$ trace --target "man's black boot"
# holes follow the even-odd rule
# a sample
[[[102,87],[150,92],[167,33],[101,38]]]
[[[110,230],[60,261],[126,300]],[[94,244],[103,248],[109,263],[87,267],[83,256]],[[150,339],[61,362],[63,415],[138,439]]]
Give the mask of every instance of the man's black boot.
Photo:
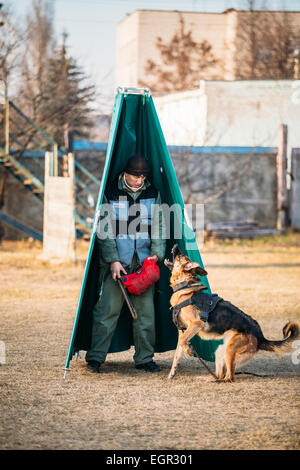
[[[91,360],[92,361],[88,361],[87,368],[88,371],[94,373],[100,373],[100,369],[101,363],[97,361]]]
[[[143,364],[135,365],[136,370],[137,369],[141,369],[146,371],[147,372],[158,372],[161,370],[159,366],[153,361],[151,361]]]

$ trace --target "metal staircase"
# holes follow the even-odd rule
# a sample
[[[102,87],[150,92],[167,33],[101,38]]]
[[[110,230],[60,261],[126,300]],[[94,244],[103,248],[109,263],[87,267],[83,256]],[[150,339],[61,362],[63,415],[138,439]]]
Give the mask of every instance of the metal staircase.
[[[29,170],[21,163],[12,156],[12,155],[4,153],[4,149],[0,146],[0,150],[4,156],[0,160],[0,162],[10,174],[23,184],[23,186],[31,192],[35,196],[39,199],[43,199],[44,189],[44,184]]]
[[[12,102],[7,100],[5,108],[4,124],[5,132],[4,147],[0,145],[0,165],[38,199],[43,201],[44,195],[44,157],[45,151],[51,149],[56,158],[56,173],[57,175],[63,171],[62,156],[66,154],[62,149],[58,148],[56,142],[41,129]],[[91,174],[88,170],[75,160],[74,187],[76,198],[76,208],[75,223],[77,235],[79,237],[89,238],[92,229],[91,224],[86,219],[93,216],[92,209],[83,194],[94,194],[90,184],[92,183],[97,185],[97,192],[101,182]],[[43,139],[39,144],[38,150],[29,149],[25,149],[20,137],[9,131],[10,116],[11,112],[16,113],[26,124],[26,130],[25,137],[28,132],[38,135]],[[8,219],[14,219],[2,217],[3,222],[10,223]],[[20,222],[18,227],[12,223],[10,225],[22,230]],[[31,229],[27,228],[27,235],[29,230],[34,233]],[[84,176],[79,178],[79,172]],[[79,211],[84,211],[84,217]]]

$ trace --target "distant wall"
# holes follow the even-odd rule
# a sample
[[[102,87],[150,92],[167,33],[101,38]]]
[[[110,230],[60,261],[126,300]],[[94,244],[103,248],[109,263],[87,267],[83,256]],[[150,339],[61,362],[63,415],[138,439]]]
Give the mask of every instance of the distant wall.
[[[291,191],[290,209],[291,207],[290,214],[291,224],[293,228],[300,229],[300,148],[295,148],[292,152],[292,169],[291,167],[292,175]]]
[[[276,149],[268,148],[259,148],[255,149],[239,147],[195,147],[191,148],[179,147],[169,147],[185,203],[192,202],[204,203],[205,224],[210,222],[229,221],[254,221],[265,227],[275,228],[277,217],[277,186],[276,163]]]
[[[277,183],[276,162],[277,148],[227,147],[186,147],[170,146],[169,150],[185,203],[204,203],[205,223],[221,221],[255,221],[266,227],[275,228],[277,219]],[[76,150],[76,158],[98,177],[102,172],[105,160],[105,151],[98,149],[89,150]]]
[[[204,203],[205,223],[224,221],[254,221],[265,227],[276,228],[277,212],[277,191],[276,158],[277,148],[227,147],[171,147],[169,149],[185,203]],[[36,230],[42,231],[43,223],[43,204],[19,183],[10,176],[7,183],[4,211],[8,215],[12,216]],[[75,158],[96,177],[101,179],[106,153],[106,144],[81,145],[79,150],[79,143],[75,152]],[[2,224],[5,231],[5,239],[11,239],[25,238],[23,234]],[[99,187],[95,184],[91,184],[92,193],[96,205]],[[80,206],[80,215],[88,215],[89,211]],[[88,194],[82,190],[81,195],[86,198]],[[84,175],[80,173],[80,178],[84,179]]]
[[[292,149],[300,146],[298,123],[300,118],[300,80],[236,80],[232,81],[212,80],[201,80],[199,88],[194,90],[178,93],[172,93],[165,96],[154,98],[155,105],[167,145],[218,146],[254,146],[273,147],[278,145],[278,134],[279,126],[283,123],[288,126],[288,155]]]

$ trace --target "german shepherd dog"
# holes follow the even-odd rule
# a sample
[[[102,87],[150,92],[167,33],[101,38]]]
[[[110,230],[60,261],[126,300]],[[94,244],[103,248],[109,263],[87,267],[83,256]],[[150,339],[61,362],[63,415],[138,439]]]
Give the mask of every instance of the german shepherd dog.
[[[300,330],[299,325],[295,322],[288,322],[283,329],[283,341],[270,341],[265,338],[259,325],[252,317],[246,314],[226,300],[219,300],[213,310],[208,315],[205,321],[201,320],[200,310],[193,304],[185,306],[179,310],[176,323],[179,328],[179,338],[172,366],[168,378],[174,378],[178,364],[183,352],[192,357],[194,356],[193,351],[189,343],[196,333],[200,338],[208,340],[223,339],[223,344],[218,347],[215,353],[215,375],[217,381],[233,382],[236,366],[247,362],[260,350],[275,352],[286,352],[290,350],[291,342],[299,336]],[[197,275],[206,276],[207,272],[197,263],[190,260],[187,256],[182,254],[178,246],[174,245],[172,250],[173,263],[166,259],[164,263],[171,271],[170,284],[174,292],[171,297],[170,302],[173,308],[195,295],[203,290],[207,290]]]

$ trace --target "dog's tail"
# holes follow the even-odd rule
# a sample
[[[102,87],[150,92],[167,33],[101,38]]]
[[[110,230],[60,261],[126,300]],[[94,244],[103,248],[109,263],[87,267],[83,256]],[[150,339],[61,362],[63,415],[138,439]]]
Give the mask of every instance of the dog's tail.
[[[295,322],[288,322],[283,328],[283,334],[284,340],[274,341],[268,340],[264,338],[260,344],[258,349],[268,351],[279,353],[289,352],[291,349],[291,342],[300,336],[300,330],[299,325]]]

